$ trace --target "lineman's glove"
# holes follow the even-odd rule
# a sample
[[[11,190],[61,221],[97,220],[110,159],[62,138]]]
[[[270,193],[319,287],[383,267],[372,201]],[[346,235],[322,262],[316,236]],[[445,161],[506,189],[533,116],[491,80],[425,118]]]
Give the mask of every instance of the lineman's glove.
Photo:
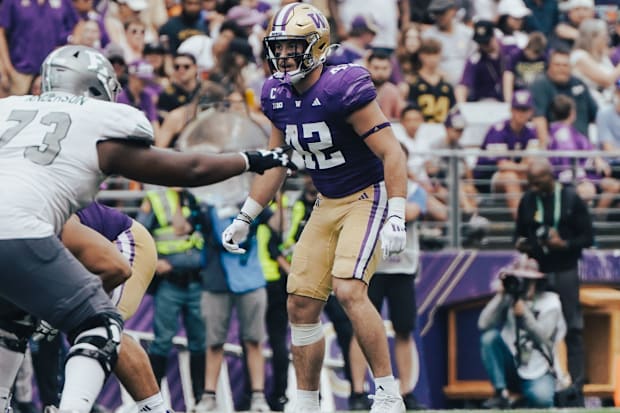
[[[299,168],[291,161],[285,151],[292,149],[290,145],[283,145],[285,146],[278,147],[271,150],[263,150],[242,152],[241,154],[245,157],[246,163],[246,171],[257,172],[255,173],[263,174],[265,170],[277,167],[285,167],[295,171]]]
[[[50,324],[43,320],[41,320],[34,333],[32,337],[33,341],[40,341],[45,340],[51,342],[58,334],[60,330],[53,328]]]
[[[406,230],[404,217],[405,207],[405,199],[393,197],[388,200],[388,217],[380,233],[380,237],[383,256],[384,259],[400,253],[405,249],[406,243]]]

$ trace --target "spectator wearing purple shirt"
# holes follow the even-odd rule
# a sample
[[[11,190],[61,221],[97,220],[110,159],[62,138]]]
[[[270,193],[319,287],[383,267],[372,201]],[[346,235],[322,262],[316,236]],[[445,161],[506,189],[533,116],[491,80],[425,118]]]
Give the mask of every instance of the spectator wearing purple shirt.
[[[157,98],[146,89],[148,83],[154,81],[154,71],[151,65],[143,61],[136,61],[128,66],[128,81],[127,85],[118,96],[117,102],[127,104],[143,111],[153,126],[156,136],[159,128],[159,124],[154,100]]]
[[[105,48],[110,41],[110,39],[105,26],[104,19],[103,15],[95,10],[94,5],[94,0],[73,0],[73,4],[76,11],[81,21],[95,21],[99,27],[100,35],[100,48]]]
[[[372,17],[363,15],[358,15],[352,20],[348,38],[332,53],[327,57],[327,65],[337,65],[350,63],[354,63],[363,65],[365,59],[371,54],[371,44],[379,30],[379,28]],[[392,69],[389,80],[393,84],[407,88],[400,83],[404,83],[404,76],[400,68],[397,56],[389,52]]]
[[[485,183],[477,185],[480,192],[499,192],[507,194],[506,203],[515,217],[522,190],[521,182],[525,181],[528,165],[528,161],[520,156],[510,156],[503,154],[493,157],[492,152],[504,152],[514,150],[524,150],[539,147],[536,130],[527,124],[533,113],[533,101],[531,93],[526,90],[515,91],[512,101],[510,119],[495,125],[489,129],[482,144],[481,149],[488,151],[489,155],[479,157],[473,174],[477,180],[490,180],[490,184]]]
[[[478,45],[479,50],[470,57],[466,62],[462,78],[460,83],[456,88],[455,93],[457,102],[489,100],[503,101],[502,80],[502,74],[506,65],[507,56],[503,54],[498,40],[494,34],[494,24],[490,21],[482,20],[475,23],[474,30],[474,40]]]
[[[352,20],[348,38],[342,42],[341,46],[328,56],[327,60],[327,64],[332,65],[336,65],[350,63],[354,63],[363,64],[363,60],[370,52],[370,44],[376,35],[378,28],[374,22],[369,16],[359,15]]]
[[[47,55],[58,46],[65,45],[79,19],[75,10],[69,0],[3,0],[0,5],[0,97],[4,94],[22,95],[28,92],[33,76],[39,72],[41,64]]]
[[[601,193],[596,208],[599,214],[604,216],[614,200],[616,195],[620,192],[620,182],[611,177],[611,169],[608,163],[600,156],[588,158],[577,158],[565,157],[553,157],[549,159],[554,168],[554,172],[559,182],[566,184],[571,183],[575,185],[578,194],[587,204],[592,203],[597,193],[597,184]],[[574,151],[582,150],[587,151],[595,149],[593,144],[572,125],[576,117],[575,101],[567,95],[558,95],[553,99],[552,110],[557,120],[550,125],[550,137],[549,150]]]

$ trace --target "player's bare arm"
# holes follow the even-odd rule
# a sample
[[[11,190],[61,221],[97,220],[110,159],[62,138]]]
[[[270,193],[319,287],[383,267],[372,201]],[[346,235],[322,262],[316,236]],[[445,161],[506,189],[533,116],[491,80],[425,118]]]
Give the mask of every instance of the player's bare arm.
[[[73,215],[64,226],[61,235],[61,239],[63,243],[69,250],[89,271],[101,277],[104,288],[108,293],[116,287],[126,281],[131,275],[131,267],[129,262],[118,250],[114,244],[97,232],[90,228],[81,224],[77,216]]]
[[[406,157],[393,133],[391,127],[380,127],[388,121],[375,100],[367,105],[351,114],[348,121],[360,136],[368,133],[376,128],[378,129],[366,137],[365,142],[372,151],[383,161],[384,169],[384,177],[389,198],[396,197],[406,197],[407,179]]]
[[[265,172],[262,176],[257,176],[253,181],[249,196],[262,206],[266,205],[272,200],[276,193],[282,185],[286,176],[286,170],[279,168],[275,168]],[[279,147],[285,144],[283,133],[272,124],[268,147],[273,148]],[[289,157],[290,155],[292,151],[289,151]]]
[[[224,154],[212,154],[182,153],[167,149],[162,149],[124,141],[111,139],[97,143],[97,149],[100,169],[106,174],[117,174],[142,182],[168,186],[184,186],[191,187],[207,185],[225,180],[249,170],[261,173],[266,169],[275,166],[274,162],[282,167],[296,167],[289,163],[287,158],[276,158],[273,153],[252,152]]]

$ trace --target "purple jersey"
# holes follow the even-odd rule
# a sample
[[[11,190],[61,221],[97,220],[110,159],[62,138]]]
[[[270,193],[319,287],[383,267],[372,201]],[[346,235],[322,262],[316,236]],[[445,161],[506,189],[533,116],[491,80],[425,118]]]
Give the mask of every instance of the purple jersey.
[[[116,209],[108,207],[97,202],[93,202],[89,206],[78,211],[76,213],[81,223],[96,231],[111,241],[116,240],[120,234],[128,229],[132,226],[132,219]]]
[[[594,149],[594,147],[587,137],[582,134],[575,128],[571,125],[559,122],[551,123],[550,130],[550,137],[549,150],[569,151],[588,150]],[[587,169],[592,169],[588,162],[587,158],[578,158],[576,164],[575,177],[573,173],[574,166],[573,164],[574,158],[566,157],[550,157],[550,161],[553,166],[555,174],[559,181],[564,182],[569,182],[576,178],[578,179],[585,178],[594,179],[600,177],[592,170],[588,171]]]
[[[475,52],[467,61],[465,66],[460,84],[468,87],[468,101],[477,101],[485,99],[494,99],[499,101],[503,100],[502,78],[506,60],[509,58],[502,54],[495,58],[486,53]]]
[[[346,120],[352,113],[368,104],[376,98],[376,90],[366,69],[358,65],[347,64],[333,67],[324,67],[321,78],[307,91],[299,96],[290,84],[271,77],[265,83],[262,90],[261,101],[263,112],[272,121],[273,125],[284,133],[286,141],[303,157],[306,168],[319,192],[330,198],[341,198],[383,180],[383,166],[381,160],[374,154]]]
[[[610,55],[610,59],[611,59],[613,65],[615,66],[619,64],[620,64],[620,46],[616,46],[618,47],[615,47]]]
[[[538,140],[536,132],[534,128],[527,126],[517,133],[510,127],[510,120],[507,120],[502,123],[499,123],[489,129],[482,144],[481,149],[491,152],[495,151],[524,150],[533,146],[538,147]],[[498,156],[480,156],[477,162],[477,166],[483,166],[483,168],[476,168],[474,174],[478,180],[488,178],[495,172],[495,169],[490,167],[497,165],[498,161],[506,159],[510,159],[516,162],[520,162],[521,157],[511,157],[504,155]]]

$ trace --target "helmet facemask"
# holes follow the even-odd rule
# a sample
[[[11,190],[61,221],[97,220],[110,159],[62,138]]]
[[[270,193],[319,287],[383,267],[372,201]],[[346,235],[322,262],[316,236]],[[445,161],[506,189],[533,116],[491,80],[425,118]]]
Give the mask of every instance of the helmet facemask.
[[[268,61],[274,77],[295,84],[301,80],[319,65],[325,61],[325,53],[317,59],[313,56],[312,49],[319,40],[318,33],[313,33],[307,36],[267,36],[264,41]],[[286,56],[282,56],[283,53],[277,52],[277,45],[281,42],[289,42],[291,41],[302,42],[305,44],[304,51],[300,53],[296,51],[293,53],[286,52]],[[285,69],[280,68],[279,61],[283,59],[291,59],[295,60],[296,68],[292,70]]]

